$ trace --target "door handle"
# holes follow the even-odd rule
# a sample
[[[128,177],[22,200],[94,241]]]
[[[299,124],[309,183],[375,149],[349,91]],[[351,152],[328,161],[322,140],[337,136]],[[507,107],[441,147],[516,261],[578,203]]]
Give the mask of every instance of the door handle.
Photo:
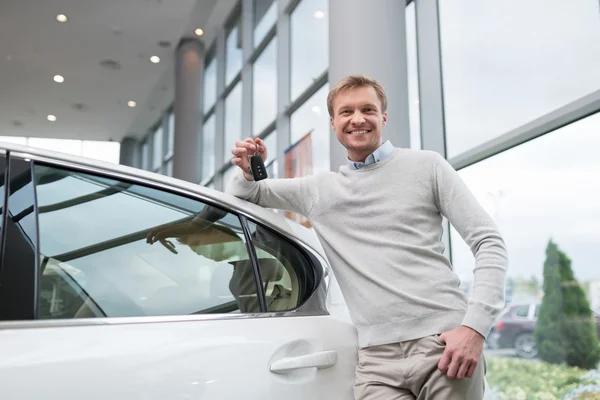
[[[326,369],[334,366],[337,361],[337,352],[332,350],[333,351],[325,351],[301,356],[289,357],[283,358],[272,363],[270,367],[270,372],[283,373],[293,370],[308,368]]]

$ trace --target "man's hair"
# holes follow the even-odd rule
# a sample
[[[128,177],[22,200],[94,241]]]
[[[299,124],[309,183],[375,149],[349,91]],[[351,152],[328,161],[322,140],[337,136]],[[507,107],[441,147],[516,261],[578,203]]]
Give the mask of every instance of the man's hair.
[[[387,107],[387,97],[384,88],[375,80],[364,75],[350,75],[339,81],[330,91],[327,98],[327,104],[329,115],[333,116],[334,112],[333,107],[333,103],[338,94],[345,91],[361,87],[370,86],[374,88],[381,102],[382,107],[381,111],[386,113]]]

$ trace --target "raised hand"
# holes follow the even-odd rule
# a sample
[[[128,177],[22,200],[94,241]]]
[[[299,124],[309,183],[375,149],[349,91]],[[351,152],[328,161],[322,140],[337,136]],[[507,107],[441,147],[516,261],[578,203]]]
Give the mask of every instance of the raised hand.
[[[232,150],[233,157],[231,163],[241,168],[244,173],[245,178],[250,181],[254,179],[250,171],[250,157],[254,155],[257,152],[265,162],[267,158],[267,149],[263,140],[258,138],[248,138],[236,142],[235,146]]]

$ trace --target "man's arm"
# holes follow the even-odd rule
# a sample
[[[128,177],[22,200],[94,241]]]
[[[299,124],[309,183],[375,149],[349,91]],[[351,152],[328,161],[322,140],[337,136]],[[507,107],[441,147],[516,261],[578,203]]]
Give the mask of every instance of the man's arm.
[[[496,317],[505,306],[505,278],[508,265],[507,249],[497,227],[493,220],[476,199],[458,174],[445,159],[437,154],[434,165],[435,191],[440,211],[449,221],[469,246],[475,257],[474,282],[468,304],[468,308],[462,324],[476,331],[485,338],[488,334]]]
[[[308,217],[314,204],[317,192],[315,179],[311,176],[299,178],[275,179],[266,179],[258,182],[252,181],[248,181],[244,176],[241,170],[237,170],[234,174],[226,189],[227,193],[267,208],[279,209],[294,212]]]

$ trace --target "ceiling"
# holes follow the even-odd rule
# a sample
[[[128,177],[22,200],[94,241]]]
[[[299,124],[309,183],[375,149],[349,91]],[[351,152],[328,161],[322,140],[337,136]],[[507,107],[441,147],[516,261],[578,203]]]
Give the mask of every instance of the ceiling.
[[[125,136],[142,137],[173,101],[175,48],[182,37],[196,37],[193,30],[200,27],[206,32],[199,39],[209,43],[235,4],[234,0],[129,0],[0,0],[0,117],[0,136],[18,136],[120,141]],[[56,15],[63,13],[69,18],[65,23],[57,22]],[[149,62],[150,56],[160,56],[161,62],[157,64]],[[64,83],[56,83],[52,78],[58,74],[64,77]],[[57,117],[55,123],[47,120],[49,113]],[[136,101],[136,108],[127,107],[128,101]]]

